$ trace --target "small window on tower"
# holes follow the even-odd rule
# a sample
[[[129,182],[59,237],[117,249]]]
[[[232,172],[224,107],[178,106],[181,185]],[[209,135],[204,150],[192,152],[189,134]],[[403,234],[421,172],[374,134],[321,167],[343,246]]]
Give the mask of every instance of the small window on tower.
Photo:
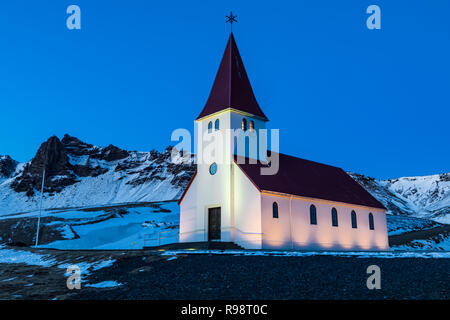
[[[216,119],[215,124],[215,130],[219,130],[220,122],[219,124],[219,119]]]
[[[250,122],[250,128],[249,126],[250,131],[252,131],[253,133],[254,129],[255,125],[254,127],[254,122],[252,119]]]
[[[211,133],[212,131],[213,125],[211,121],[208,123],[208,133]]]
[[[242,119],[242,129],[243,131],[247,131],[247,121],[244,117],[244,119]]]

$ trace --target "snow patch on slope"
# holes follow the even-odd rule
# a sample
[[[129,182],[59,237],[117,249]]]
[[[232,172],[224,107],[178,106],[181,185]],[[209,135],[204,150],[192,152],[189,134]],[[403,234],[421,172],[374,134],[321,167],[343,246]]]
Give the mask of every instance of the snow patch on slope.
[[[57,222],[52,221],[50,225],[60,224],[62,225],[71,224],[71,230],[77,235],[76,239],[71,233],[66,240],[60,240],[39,246],[43,248],[65,249],[70,250],[93,249],[101,250],[118,249],[124,250],[141,249],[146,245],[157,245],[157,243],[146,243],[145,238],[156,238],[158,233],[173,230],[178,231],[179,221],[179,205],[175,202],[162,202],[147,206],[134,207],[118,210],[123,214],[113,214],[108,216],[107,211],[112,209],[106,208],[90,212],[76,211],[70,210],[66,212],[59,212],[53,215],[65,219]],[[72,221],[75,219],[79,219],[82,217],[80,221]],[[83,217],[84,212],[89,215]],[[174,242],[176,238],[170,240]]]
[[[438,222],[450,224],[450,173],[444,174],[426,176],[406,177],[396,179],[382,180],[378,180],[360,174],[352,173],[348,173],[388,209],[388,214],[410,216],[421,218],[431,219]]]

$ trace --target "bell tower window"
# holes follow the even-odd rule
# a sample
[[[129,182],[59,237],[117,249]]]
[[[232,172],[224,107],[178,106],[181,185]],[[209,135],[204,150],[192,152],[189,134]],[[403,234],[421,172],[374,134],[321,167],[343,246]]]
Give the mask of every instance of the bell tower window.
[[[247,121],[244,117],[244,119],[242,119],[242,129],[243,131],[247,131]]]

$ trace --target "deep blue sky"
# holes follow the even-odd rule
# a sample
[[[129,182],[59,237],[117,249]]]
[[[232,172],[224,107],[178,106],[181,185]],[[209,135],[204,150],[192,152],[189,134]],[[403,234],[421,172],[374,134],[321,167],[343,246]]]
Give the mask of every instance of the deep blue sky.
[[[449,125],[450,111],[450,50],[449,1],[355,1],[115,1],[55,0],[51,1],[3,1],[0,5],[0,115],[0,154],[8,154],[20,161],[30,160],[43,140],[54,134],[60,137],[68,133],[90,143],[103,146],[111,143],[126,149],[139,150],[162,149],[169,144],[172,131],[177,128],[193,129],[193,121],[204,106],[228,38],[229,30],[224,17],[232,9],[239,17],[233,30],[259,104],[270,119],[269,128],[280,128],[281,152],[333,165],[379,178],[391,178],[408,175],[425,175],[450,171]],[[71,4],[80,5],[82,13],[82,29],[74,32],[66,28],[66,7]],[[382,30],[366,29],[366,8],[371,4],[380,5],[382,13]]]

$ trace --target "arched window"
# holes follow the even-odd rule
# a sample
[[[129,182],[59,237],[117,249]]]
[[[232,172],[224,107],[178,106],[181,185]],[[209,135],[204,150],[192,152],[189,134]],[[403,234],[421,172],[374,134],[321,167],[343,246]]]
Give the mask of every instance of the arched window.
[[[351,213],[351,218],[352,228],[357,228],[357,218],[356,213],[353,209]]]
[[[247,130],[247,121],[244,117],[244,119],[242,119],[242,130],[245,131]]]
[[[334,208],[333,207],[331,211],[332,217],[332,226],[337,227],[338,225],[338,214],[336,209]]]
[[[369,226],[370,230],[374,230],[374,221],[373,214],[371,213],[369,213]]]
[[[211,121],[208,123],[208,133],[211,133],[212,131],[213,125]]]
[[[277,202],[273,202],[273,218],[277,218],[279,217],[278,212],[278,206]]]
[[[214,128],[215,126],[215,130],[219,130],[219,119],[216,119],[215,124]]]
[[[249,127],[250,131],[254,131],[255,129],[254,121],[252,120],[251,119]]]
[[[311,205],[310,208],[310,224],[315,225],[317,225],[317,218],[316,207],[313,205]]]

